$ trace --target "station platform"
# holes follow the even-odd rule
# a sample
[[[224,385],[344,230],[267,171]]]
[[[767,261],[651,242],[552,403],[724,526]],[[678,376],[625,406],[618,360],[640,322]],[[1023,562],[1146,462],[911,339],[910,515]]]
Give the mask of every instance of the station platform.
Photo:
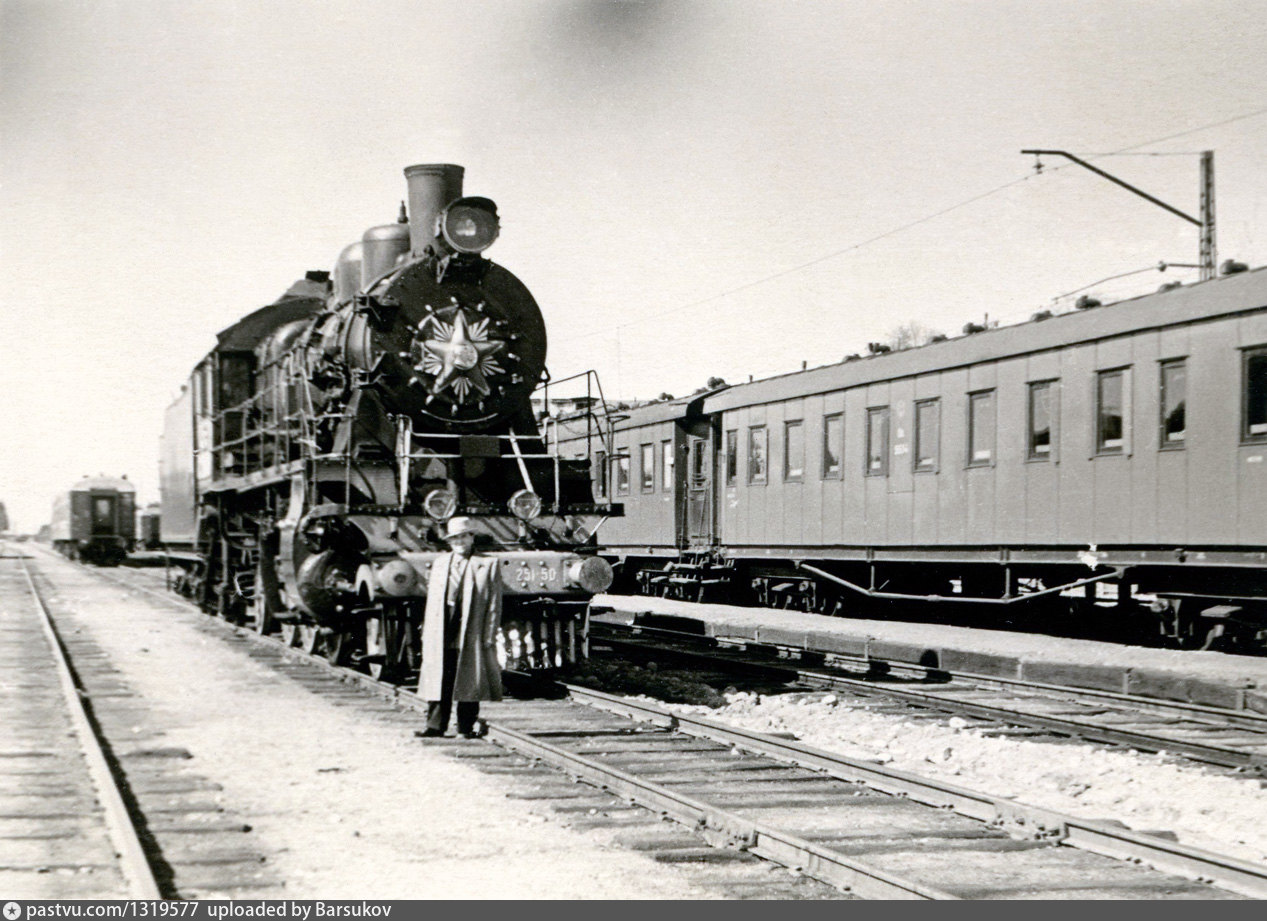
[[[829,617],[801,612],[685,602],[642,596],[600,595],[592,599],[592,621],[665,628],[708,636],[935,669],[1143,696],[1267,714],[1267,658],[1210,652],[1157,649],[1005,631],[930,624]]]

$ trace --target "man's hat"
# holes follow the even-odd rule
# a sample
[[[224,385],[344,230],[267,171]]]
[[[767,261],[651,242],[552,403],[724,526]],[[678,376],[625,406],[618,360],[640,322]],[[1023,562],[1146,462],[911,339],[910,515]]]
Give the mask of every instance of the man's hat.
[[[446,527],[444,538],[448,540],[462,534],[470,533],[474,533],[476,529],[471,518],[464,516],[456,516],[449,519],[446,523]]]

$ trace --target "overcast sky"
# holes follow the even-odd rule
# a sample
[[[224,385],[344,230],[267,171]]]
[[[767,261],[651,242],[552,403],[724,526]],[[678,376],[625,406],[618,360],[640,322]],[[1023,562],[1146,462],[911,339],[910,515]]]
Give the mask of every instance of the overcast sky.
[[[1219,257],[1267,263],[1267,21],[1258,2],[970,2],[524,2],[311,2],[0,0],[0,304],[6,333],[0,340],[0,495],[21,530],[47,521],[53,494],[85,474],[129,474],[144,501],[157,501],[157,446],[163,410],[220,329],[279,294],[307,269],[329,269],[338,251],[372,225],[394,220],[408,163],[453,162],[467,166],[466,191],[497,200],[504,232],[489,254],[521,277],[541,302],[551,336],[549,363],[555,378],[595,367],[610,398],[686,394],[715,374],[734,382],[839,360],[909,319],[951,333],[985,314],[1013,322],[1105,277],[1198,256],[1194,227],[1076,167],[1035,173],[1021,147],[1063,148],[1086,156],[1127,151],[1095,162],[1191,214],[1198,211],[1198,152],[1216,150]],[[1094,290],[1122,297],[1195,272],[1170,270],[1105,283]]]

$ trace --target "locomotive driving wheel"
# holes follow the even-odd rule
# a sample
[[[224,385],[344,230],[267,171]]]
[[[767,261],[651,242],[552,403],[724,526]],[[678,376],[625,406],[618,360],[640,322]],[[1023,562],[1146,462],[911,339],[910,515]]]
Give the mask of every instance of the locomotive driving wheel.
[[[304,650],[310,653],[323,657],[333,665],[344,665],[349,662],[352,644],[351,635],[345,631],[323,627],[317,627],[314,632],[311,647]]]
[[[252,602],[250,608],[250,615],[254,631],[262,636],[275,632],[278,625],[276,614],[282,609],[275,573],[262,557],[257,564]]]
[[[281,634],[283,643],[290,648],[295,648],[310,654],[315,654],[317,649],[317,639],[318,629],[315,625],[299,622],[282,623]]]
[[[374,678],[388,682],[399,682],[408,677],[411,668],[415,667],[412,645],[413,631],[407,606],[384,603],[378,614],[371,614],[366,621],[365,663],[368,673]]]

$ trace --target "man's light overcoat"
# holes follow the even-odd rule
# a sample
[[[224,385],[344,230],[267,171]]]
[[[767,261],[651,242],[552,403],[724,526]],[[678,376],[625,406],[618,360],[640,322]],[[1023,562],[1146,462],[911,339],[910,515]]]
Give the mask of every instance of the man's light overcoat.
[[[462,580],[458,657],[452,700],[460,702],[500,700],[502,696],[501,669],[496,656],[496,644],[501,621],[502,591],[496,570],[496,559],[472,555]],[[440,700],[442,695],[444,636],[444,608],[450,568],[455,555],[449,551],[437,557],[430,572],[422,633],[422,660],[418,689],[419,696],[427,700]]]

